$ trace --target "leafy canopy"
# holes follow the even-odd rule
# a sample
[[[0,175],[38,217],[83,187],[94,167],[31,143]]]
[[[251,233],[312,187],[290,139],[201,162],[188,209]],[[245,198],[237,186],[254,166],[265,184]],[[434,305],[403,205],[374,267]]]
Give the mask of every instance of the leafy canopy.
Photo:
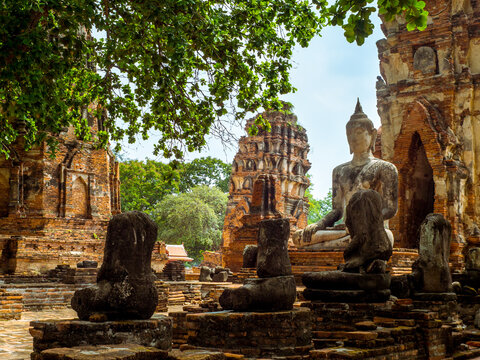
[[[217,187],[224,192],[228,192],[228,186],[230,178],[231,166],[218,159],[210,157],[196,159],[190,162],[184,163],[173,161],[168,164],[152,160],[139,161],[137,160],[131,160],[120,162],[120,179],[121,183],[120,188],[122,211],[129,211],[133,210],[144,211],[151,214],[157,205],[166,195],[175,194],[192,191],[195,186],[204,185]]]
[[[227,194],[229,191],[229,184],[232,166],[227,164],[220,160],[209,156],[207,157],[199,158],[183,165],[183,173],[182,171],[179,187],[179,192],[186,192],[198,185],[205,185],[217,187]]]
[[[278,96],[295,90],[289,80],[292,51],[297,44],[303,47],[328,24],[343,26],[348,41],[362,44],[373,28],[370,18],[375,9],[371,0],[338,0],[330,7],[325,0],[13,0],[1,0],[0,8],[0,152],[7,155],[21,128],[25,128],[25,144],[27,148],[46,140],[53,150],[56,136],[65,126],[73,126],[79,139],[95,141],[99,146],[106,146],[109,141],[126,139],[131,143],[139,133],[145,140],[153,129],[161,135],[154,152],[179,158],[185,150],[199,150],[205,143],[205,134],[223,132],[222,121],[244,119],[247,112],[255,112],[259,109],[280,107]],[[399,14],[405,14],[408,29],[425,27],[426,21],[425,2],[416,0],[378,0],[379,13],[390,19]],[[98,133],[90,130],[95,119],[100,123]]]
[[[320,199],[315,199],[310,191],[309,192],[308,188],[305,194],[308,199],[309,205],[308,220],[308,224],[316,223],[332,210],[332,194],[331,189],[324,198]]]

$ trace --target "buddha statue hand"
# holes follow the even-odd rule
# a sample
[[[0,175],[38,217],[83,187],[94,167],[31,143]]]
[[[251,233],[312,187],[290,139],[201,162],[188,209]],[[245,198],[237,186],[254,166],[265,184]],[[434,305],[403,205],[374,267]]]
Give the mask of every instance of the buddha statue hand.
[[[293,235],[293,240],[294,244],[299,244],[297,245],[310,243],[312,240],[312,235],[316,233],[317,231],[326,229],[325,228],[325,224],[321,219],[320,221],[314,224],[307,225],[306,229],[296,231]]]

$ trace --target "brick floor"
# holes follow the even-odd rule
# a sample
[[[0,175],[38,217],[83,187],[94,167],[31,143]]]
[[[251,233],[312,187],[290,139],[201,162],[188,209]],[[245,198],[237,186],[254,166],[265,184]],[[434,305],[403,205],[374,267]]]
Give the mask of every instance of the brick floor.
[[[32,337],[29,332],[29,322],[35,320],[73,319],[77,317],[75,311],[68,308],[63,309],[47,310],[36,312],[23,312],[21,320],[0,321],[0,360],[25,360],[30,359],[30,354],[32,351]],[[169,311],[180,311],[182,306],[169,307]],[[165,315],[167,313],[156,313],[154,317],[159,314]]]

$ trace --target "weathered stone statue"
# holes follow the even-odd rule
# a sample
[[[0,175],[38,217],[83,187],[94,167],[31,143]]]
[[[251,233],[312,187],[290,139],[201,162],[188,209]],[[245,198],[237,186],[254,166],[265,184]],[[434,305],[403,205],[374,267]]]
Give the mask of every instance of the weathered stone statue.
[[[416,293],[452,293],[452,279],[449,266],[451,231],[451,224],[440,214],[428,214],[422,223],[420,228],[419,243],[419,257],[412,266],[412,275],[414,287]]]
[[[392,245],[383,226],[382,207],[382,199],[379,193],[373,190],[359,190],[352,196],[346,209],[347,225],[351,240],[344,252],[345,263],[340,267],[341,271],[310,272],[303,274],[302,281],[305,286],[304,297],[309,300],[341,301],[348,302],[383,301],[388,299],[390,295],[390,275],[386,273],[386,264],[392,253]]]
[[[260,222],[260,226],[258,240],[257,273],[259,278],[246,279],[242,287],[234,289],[226,289],[222,294],[219,300],[221,307],[226,310],[249,311],[268,311],[291,310],[296,297],[296,286],[294,278],[291,274],[291,266],[288,254],[287,244],[290,232],[290,227],[289,220],[285,218],[278,219],[268,219]]]
[[[98,274],[96,286],[76,291],[71,301],[72,307],[77,313],[81,320],[88,320],[91,315],[98,314],[105,316],[109,320],[136,319],[149,319],[153,314],[158,302],[158,294],[154,282],[156,278],[151,269],[151,257],[153,248],[157,238],[157,226],[147,215],[136,211],[116,215],[111,219],[108,226],[103,262]]]
[[[353,157],[351,161],[338,166],[333,170],[332,179],[332,211],[317,223],[309,225],[303,230],[297,231],[293,237],[294,244],[298,247],[315,250],[323,249],[344,248],[351,240],[345,225],[348,220],[345,215],[345,209],[353,195],[361,189],[373,189],[381,195],[381,213],[386,229],[388,224],[388,220],[394,216],[397,210],[398,184],[398,175],[396,167],[390,163],[374,157],[373,153],[377,132],[371,120],[364,113],[358,100],[355,111],[346,125],[347,138]],[[393,247],[393,234],[387,229],[390,241]],[[344,217],[342,224],[333,225]]]
[[[378,192],[371,190],[358,190],[351,198],[348,204],[346,212],[349,216],[346,223],[351,239],[344,252],[344,260],[343,271],[365,273],[385,273],[386,265],[386,261],[392,256],[392,244],[383,225],[382,208],[382,200]]]

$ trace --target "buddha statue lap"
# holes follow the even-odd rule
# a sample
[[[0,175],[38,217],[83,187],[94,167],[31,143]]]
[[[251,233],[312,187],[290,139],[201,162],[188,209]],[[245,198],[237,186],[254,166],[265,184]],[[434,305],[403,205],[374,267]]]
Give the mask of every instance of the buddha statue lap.
[[[373,154],[377,132],[372,122],[364,113],[358,100],[357,105],[354,113],[346,125],[347,138],[353,157],[351,161],[337,166],[332,172],[332,210],[317,223],[308,225],[305,229],[297,231],[293,237],[294,244],[299,248],[312,250],[331,249],[345,249],[350,241],[350,236],[345,225],[346,221],[345,209],[353,195],[360,190],[365,190],[369,189],[377,191],[380,195],[382,200],[382,213],[385,229],[393,247],[393,235],[388,228],[388,220],[394,216],[397,210],[398,190],[398,173],[396,167],[390,163],[374,157]],[[342,219],[341,224],[334,225],[337,221]]]

